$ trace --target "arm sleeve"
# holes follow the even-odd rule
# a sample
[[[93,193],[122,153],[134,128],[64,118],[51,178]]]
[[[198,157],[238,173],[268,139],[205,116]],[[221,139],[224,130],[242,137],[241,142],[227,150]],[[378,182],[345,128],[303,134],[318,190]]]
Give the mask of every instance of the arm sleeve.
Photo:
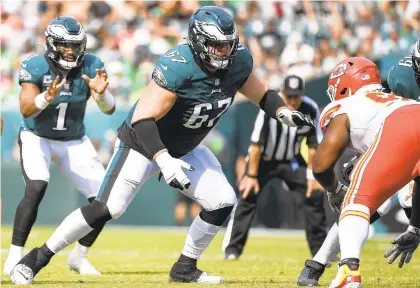
[[[397,73],[397,69],[396,66],[393,66],[389,72],[388,74],[387,81],[388,85],[392,92],[397,95],[402,96],[405,94],[403,90],[404,86],[398,81]]]
[[[260,110],[258,115],[254,124],[254,128],[251,135],[251,143],[260,144],[260,145],[264,145],[268,136],[269,127],[269,123],[270,117],[262,110]]]

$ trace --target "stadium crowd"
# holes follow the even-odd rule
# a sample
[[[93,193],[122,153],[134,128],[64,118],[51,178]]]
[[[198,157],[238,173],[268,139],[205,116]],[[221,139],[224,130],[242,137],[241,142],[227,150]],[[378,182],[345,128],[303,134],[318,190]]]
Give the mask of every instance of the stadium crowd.
[[[45,49],[37,43],[45,43],[44,32],[48,23],[58,15],[72,15],[82,22],[88,34],[87,50],[99,56],[105,63],[110,79],[110,91],[117,96],[117,106],[131,105],[138,97],[138,91],[144,88],[149,79],[157,57],[174,45],[183,42],[186,37],[189,17],[200,5],[213,5],[223,6],[234,15],[239,27],[241,41],[249,47],[254,58],[254,65],[259,76],[265,80],[273,89],[278,89],[282,79],[288,73],[300,75],[306,79],[316,78],[329,72],[337,62],[349,56],[364,56],[373,59],[392,52],[409,49],[419,35],[420,27],[420,4],[417,0],[403,1],[339,1],[335,2],[297,1],[278,2],[268,1],[162,1],[112,1],[71,1],[67,2],[37,1],[10,1],[1,3],[2,25],[0,36],[1,51],[0,72],[0,93],[3,106],[17,107],[19,86],[17,79],[17,69],[22,59],[36,53],[42,53]]]

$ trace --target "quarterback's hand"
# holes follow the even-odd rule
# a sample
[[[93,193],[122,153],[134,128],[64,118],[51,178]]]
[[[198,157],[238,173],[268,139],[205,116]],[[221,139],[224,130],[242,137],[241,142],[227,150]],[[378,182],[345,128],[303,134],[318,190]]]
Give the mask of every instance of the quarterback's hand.
[[[246,175],[242,178],[242,179],[239,186],[239,190],[242,194],[241,198],[245,199],[248,197],[249,193],[253,190],[256,195],[258,193],[260,189],[258,179],[255,177],[250,177]]]
[[[405,263],[409,263],[415,250],[416,250],[420,242],[420,230],[410,225],[407,230],[399,235],[392,243],[393,245],[384,255],[385,258],[388,258],[388,263],[391,264],[401,255],[401,257],[398,266],[400,269]]]
[[[103,96],[104,93],[109,84],[108,80],[107,82],[108,77],[104,68],[100,69],[96,69],[96,74],[95,78],[91,79],[86,74],[82,75],[82,77],[88,84],[89,88],[97,93],[99,97]]]
[[[63,78],[61,82],[59,82],[60,78],[58,75],[57,75],[55,79],[50,84],[46,92],[44,97],[47,102],[50,102],[54,100],[58,93],[64,85],[66,82],[66,78]]]
[[[188,189],[190,185],[190,181],[182,169],[187,169],[190,171],[194,171],[193,167],[187,163],[179,159],[173,157],[167,152],[163,152],[156,157],[156,161],[167,184],[172,187],[176,188],[180,190]]]
[[[333,192],[327,191],[328,200],[330,207],[334,213],[340,213],[340,207],[347,192],[348,188],[348,187],[339,182],[337,187]]]
[[[315,126],[312,120],[307,116],[298,111],[292,111],[286,108],[283,108],[278,112],[277,117],[279,121],[291,127],[297,127],[308,126],[314,128],[315,128]]]

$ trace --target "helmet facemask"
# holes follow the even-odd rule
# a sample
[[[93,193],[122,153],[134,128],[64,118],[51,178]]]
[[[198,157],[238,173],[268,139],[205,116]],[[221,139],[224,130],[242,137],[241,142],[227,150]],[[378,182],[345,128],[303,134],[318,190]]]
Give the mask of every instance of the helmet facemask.
[[[51,48],[49,52],[53,57],[49,57],[54,61],[59,64],[60,67],[64,69],[69,70],[78,66],[81,62],[85,53],[86,41],[85,39],[81,41],[68,41],[53,39],[52,37],[48,37],[47,44]]]

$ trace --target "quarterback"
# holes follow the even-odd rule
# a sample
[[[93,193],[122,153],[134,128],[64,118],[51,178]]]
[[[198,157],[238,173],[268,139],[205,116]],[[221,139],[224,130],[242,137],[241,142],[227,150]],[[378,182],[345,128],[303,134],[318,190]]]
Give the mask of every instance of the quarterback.
[[[42,247],[33,249],[20,261],[11,274],[12,281],[17,284],[31,283],[33,278],[50,260],[60,250],[111,219],[120,217],[144,183],[155,174],[160,172],[166,183],[198,202],[204,208],[194,220],[188,232],[184,247],[178,260],[174,263],[170,272],[170,281],[179,282],[222,283],[224,279],[220,276],[212,276],[197,268],[197,261],[219,230],[221,226],[230,213],[237,200],[233,189],[228,182],[216,157],[204,146],[199,144],[232,103],[237,92],[239,91],[273,118],[292,126],[314,125],[310,119],[298,112],[292,112],[286,107],[277,92],[270,90],[260,82],[252,71],[253,61],[248,49],[239,42],[237,28],[233,19],[224,9],[214,6],[206,6],[197,10],[190,18],[188,34],[188,43],[171,49],[157,61],[150,83],[119,129],[115,151],[105,175],[96,201],[73,212],[66,218]]]
[[[88,98],[93,97],[101,110],[106,114],[112,114],[115,109],[113,96],[106,91],[108,84],[103,62],[97,57],[91,54],[85,53],[86,35],[83,27],[74,17],[59,16],[50,23],[45,32],[47,50],[45,54],[32,56],[21,63],[19,71],[20,96],[20,110],[23,116],[18,137],[21,157],[21,167],[26,187],[24,195],[16,210],[13,231],[12,242],[3,272],[9,274],[22,257],[22,252],[32,227],[36,219],[39,205],[43,198],[50,178],[49,168],[52,161],[56,162],[62,172],[69,180],[89,201],[93,202],[99,190],[105,171],[90,140],[85,134],[84,119]],[[103,226],[98,225],[95,230],[79,240],[69,257],[67,264],[69,268],[84,274],[100,274],[88,261],[86,257],[87,251],[96,239]]]

